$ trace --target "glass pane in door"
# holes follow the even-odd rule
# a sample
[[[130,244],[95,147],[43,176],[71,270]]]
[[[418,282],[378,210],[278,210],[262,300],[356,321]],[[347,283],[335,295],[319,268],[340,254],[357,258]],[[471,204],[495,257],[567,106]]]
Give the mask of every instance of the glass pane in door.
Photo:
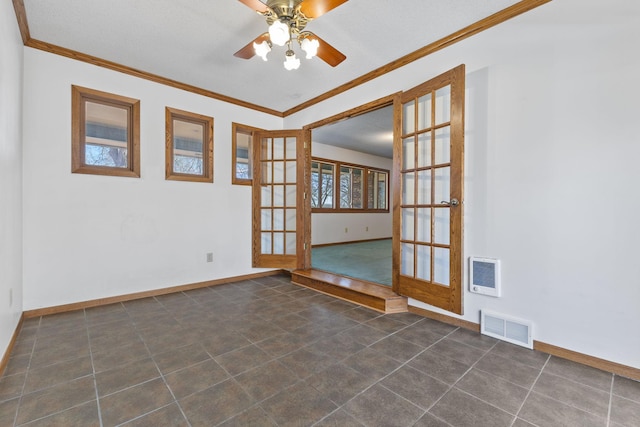
[[[451,101],[451,85],[446,86],[441,88],[436,91],[435,100],[435,124],[436,126],[450,121]]]

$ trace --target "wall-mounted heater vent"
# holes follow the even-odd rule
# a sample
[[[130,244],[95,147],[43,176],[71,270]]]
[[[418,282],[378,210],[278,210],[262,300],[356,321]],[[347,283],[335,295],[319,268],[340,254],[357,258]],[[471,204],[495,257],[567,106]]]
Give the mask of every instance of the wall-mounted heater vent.
[[[502,340],[518,345],[532,349],[533,348],[532,329],[533,326],[531,322],[524,320],[485,310],[481,310],[481,333]]]
[[[470,292],[496,297],[501,297],[500,269],[500,262],[498,259],[477,257],[470,257],[469,262],[469,288]]]

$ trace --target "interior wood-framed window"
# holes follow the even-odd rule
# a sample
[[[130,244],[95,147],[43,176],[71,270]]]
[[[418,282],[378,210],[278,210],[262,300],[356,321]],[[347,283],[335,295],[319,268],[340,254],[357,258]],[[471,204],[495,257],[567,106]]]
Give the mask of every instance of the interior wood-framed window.
[[[263,130],[261,129],[233,122],[232,127],[232,184],[241,185],[252,185],[252,163],[251,159],[252,147],[252,140],[254,132]]]
[[[173,180],[213,183],[213,128],[214,118],[173,108],[166,107],[166,180]]]
[[[140,101],[135,99],[87,88],[72,85],[72,173],[133,177],[140,177]]]
[[[382,169],[361,165],[313,157],[311,163],[311,200],[312,212],[321,213],[328,213],[332,212],[343,213],[353,212],[366,213],[389,212],[388,202],[389,198],[389,171]]]

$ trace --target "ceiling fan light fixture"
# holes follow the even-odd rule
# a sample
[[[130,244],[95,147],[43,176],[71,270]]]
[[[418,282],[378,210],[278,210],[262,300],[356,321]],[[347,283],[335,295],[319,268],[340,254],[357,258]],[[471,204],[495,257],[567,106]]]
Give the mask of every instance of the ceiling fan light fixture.
[[[271,42],[279,46],[283,46],[290,41],[290,31],[289,26],[279,20],[276,20],[270,25],[268,30]]]
[[[294,51],[290,50],[287,50],[286,55],[285,53],[286,57],[284,64],[285,69],[290,71],[291,70],[295,70],[299,68],[300,64],[300,59],[296,58]]]
[[[266,41],[268,40],[264,40],[259,44],[254,42],[253,45],[256,54],[260,57],[265,61],[267,61],[267,55],[271,50],[270,42]]]
[[[310,59],[316,56],[319,46],[319,41],[316,39],[311,39],[307,37],[303,39],[300,43],[301,48],[306,54],[306,59]]]

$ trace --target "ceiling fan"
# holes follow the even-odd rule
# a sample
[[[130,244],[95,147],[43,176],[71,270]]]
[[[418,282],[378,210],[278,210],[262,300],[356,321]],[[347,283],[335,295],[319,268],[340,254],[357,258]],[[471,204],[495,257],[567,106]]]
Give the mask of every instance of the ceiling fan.
[[[249,59],[256,55],[260,56],[264,61],[274,45],[282,46],[287,45],[284,65],[287,70],[297,69],[300,64],[300,60],[296,58],[291,46],[293,39],[297,41],[308,59],[317,56],[328,64],[334,67],[346,59],[346,56],[312,32],[304,30],[308,23],[347,1],[348,0],[267,0],[266,4],[258,0],[238,0],[265,17],[269,27],[268,32],[263,33],[234,54],[234,56],[245,59]]]

